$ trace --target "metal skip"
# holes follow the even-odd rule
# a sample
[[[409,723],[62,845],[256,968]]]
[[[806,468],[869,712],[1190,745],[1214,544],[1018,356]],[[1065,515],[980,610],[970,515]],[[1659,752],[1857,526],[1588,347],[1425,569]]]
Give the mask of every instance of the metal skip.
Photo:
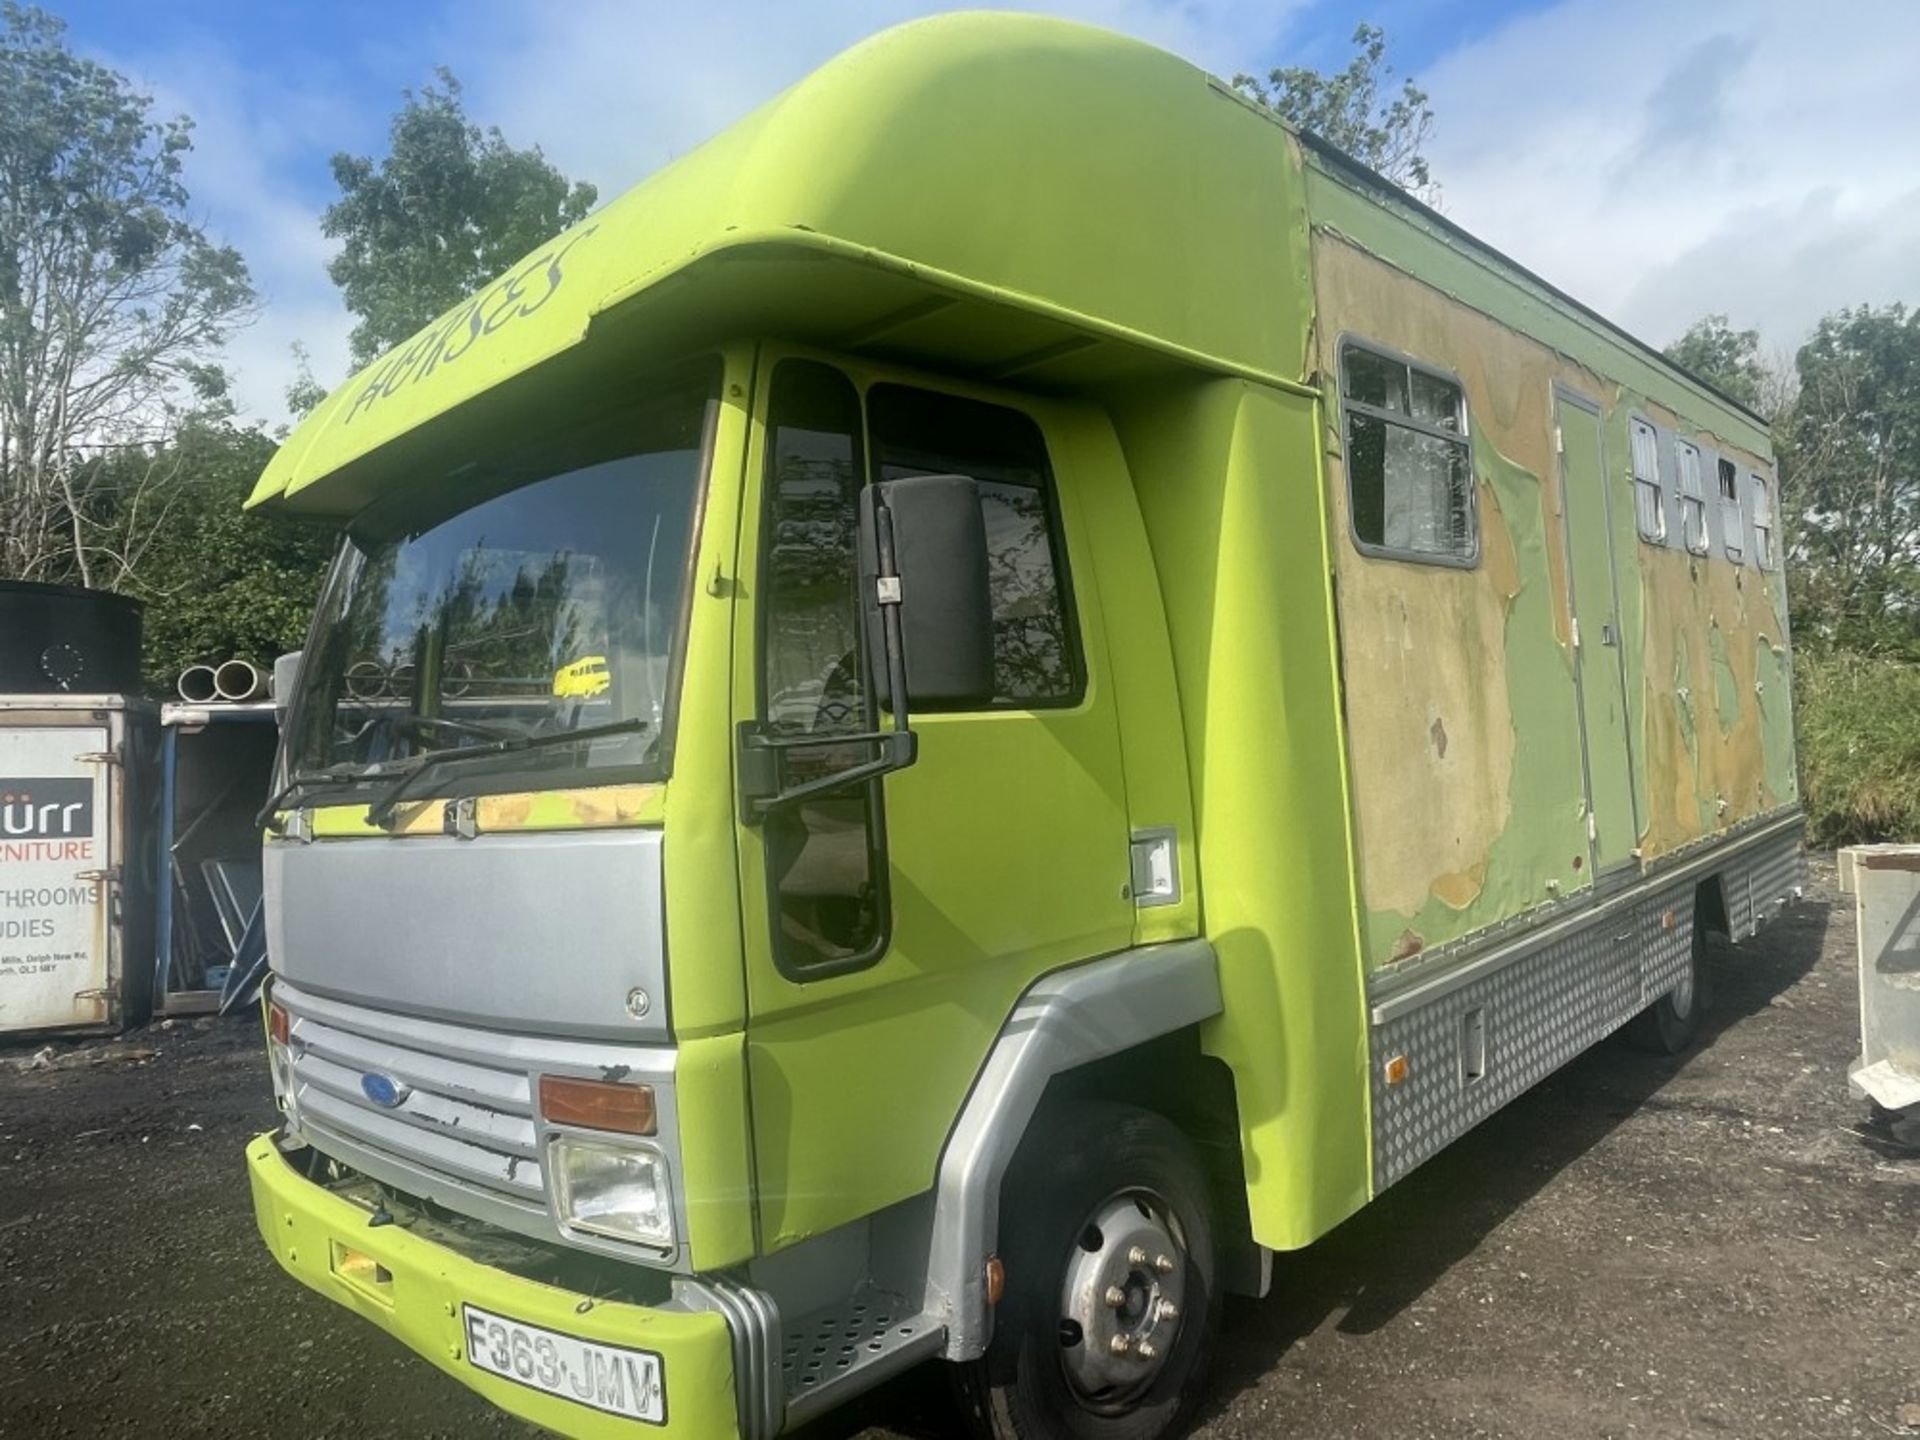
[[[1856,898],[1861,1022],[1861,1054],[1848,1075],[1853,1092],[1871,1100],[1895,1138],[1920,1148],[1920,845],[1870,845],[1845,848],[1839,853],[1841,888]]]
[[[113,871],[110,838],[114,802],[108,730],[94,726],[0,725],[0,1031],[16,1032],[96,1026],[113,1021],[112,930]]]

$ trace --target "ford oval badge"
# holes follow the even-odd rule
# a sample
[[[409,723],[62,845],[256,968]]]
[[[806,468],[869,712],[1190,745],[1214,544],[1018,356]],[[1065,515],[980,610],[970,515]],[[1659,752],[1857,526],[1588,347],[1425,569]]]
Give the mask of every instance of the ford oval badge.
[[[383,1073],[377,1072],[368,1072],[361,1075],[360,1083],[363,1093],[374,1103],[388,1109],[400,1107],[411,1093],[411,1087]]]

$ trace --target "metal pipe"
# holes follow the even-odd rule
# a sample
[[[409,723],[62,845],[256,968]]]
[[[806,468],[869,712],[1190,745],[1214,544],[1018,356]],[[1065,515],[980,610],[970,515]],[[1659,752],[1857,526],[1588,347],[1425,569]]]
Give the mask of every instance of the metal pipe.
[[[183,701],[198,704],[212,702],[218,695],[215,668],[206,664],[196,664],[188,667],[180,673],[177,683],[177,690]]]
[[[219,698],[231,702],[239,702],[251,700],[263,694],[266,688],[266,675],[260,668],[243,659],[235,658],[220,665],[214,672],[214,687]]]

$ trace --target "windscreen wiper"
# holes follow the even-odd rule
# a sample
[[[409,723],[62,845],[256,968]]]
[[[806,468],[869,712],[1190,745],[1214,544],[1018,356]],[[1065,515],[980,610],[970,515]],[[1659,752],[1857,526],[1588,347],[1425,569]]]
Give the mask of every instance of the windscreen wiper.
[[[303,791],[330,784],[339,785],[366,778],[369,773],[365,768],[348,763],[341,763],[321,770],[296,772],[283,786],[271,794],[255,817],[255,827],[270,829],[276,834],[284,833],[284,826],[277,816],[282,807]]]
[[[479,745],[438,750],[419,757],[414,763],[399,773],[394,783],[377,797],[368,808],[366,819],[369,824],[385,828],[401,801],[414,791],[417,780],[452,763],[504,754],[547,749],[607,736],[642,731],[651,728],[650,722],[640,717],[630,717],[601,725],[572,730],[514,736]]]
[[[411,713],[383,721],[394,731],[401,733],[433,732],[438,731],[450,734],[475,736],[485,740],[518,739],[522,733],[502,726],[456,718],[420,715]]]

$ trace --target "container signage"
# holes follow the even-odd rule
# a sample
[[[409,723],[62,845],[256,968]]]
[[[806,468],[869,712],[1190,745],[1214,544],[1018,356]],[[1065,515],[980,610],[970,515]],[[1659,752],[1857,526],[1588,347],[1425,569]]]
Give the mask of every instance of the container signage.
[[[0,727],[0,1032],[90,1023],[103,1018],[106,953],[100,874],[107,867],[103,767],[80,756],[105,750],[109,739],[103,730]]]

